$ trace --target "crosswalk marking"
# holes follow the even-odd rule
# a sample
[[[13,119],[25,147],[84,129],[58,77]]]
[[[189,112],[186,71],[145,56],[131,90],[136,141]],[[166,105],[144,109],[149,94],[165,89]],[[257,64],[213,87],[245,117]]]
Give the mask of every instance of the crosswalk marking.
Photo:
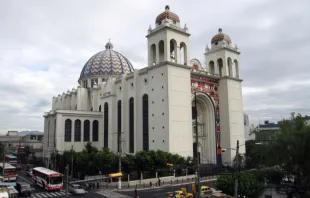
[[[48,197],[43,193],[39,194],[43,196],[44,197]]]
[[[44,192],[32,193],[31,198],[47,198],[56,197],[63,196],[65,195],[65,191],[63,190],[55,192]],[[69,195],[70,195],[69,191],[68,194]]]

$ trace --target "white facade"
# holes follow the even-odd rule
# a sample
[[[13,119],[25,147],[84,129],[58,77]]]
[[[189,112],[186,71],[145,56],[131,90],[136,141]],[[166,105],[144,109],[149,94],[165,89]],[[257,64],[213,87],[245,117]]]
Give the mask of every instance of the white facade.
[[[195,97],[197,102],[198,121],[199,146],[198,153],[201,163],[230,163],[235,153],[229,151],[224,154],[222,159],[219,151],[223,148],[235,148],[237,139],[244,145],[244,133],[242,88],[239,70],[239,52],[237,48],[231,47],[231,41],[228,36],[220,32],[212,38],[211,49],[207,48],[205,54],[207,64],[204,68],[198,59],[190,59],[190,36],[187,26],[181,27],[179,17],[166,6],[165,11],[156,18],[155,29],[149,28],[147,36],[148,66],[140,70],[134,69],[126,57],[113,50],[114,46],[108,41],[105,50],[95,55],[87,62],[82,70],[79,80],[80,86],[53,98],[52,110],[44,115],[44,154],[48,158],[51,152],[68,150],[72,148],[77,151],[81,151],[86,143],[90,142],[99,149],[104,147],[116,152],[134,153],[141,150],[162,150],[186,156],[193,156],[195,145]],[[240,146],[240,151],[244,153],[244,147]]]

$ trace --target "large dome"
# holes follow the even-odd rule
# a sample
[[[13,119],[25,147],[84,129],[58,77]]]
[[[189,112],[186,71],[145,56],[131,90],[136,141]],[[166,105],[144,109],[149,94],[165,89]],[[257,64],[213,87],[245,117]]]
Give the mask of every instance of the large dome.
[[[79,81],[83,79],[93,77],[107,75],[116,76],[114,75],[119,75],[127,73],[130,73],[134,71],[134,69],[132,65],[126,57],[125,57],[121,54],[113,50],[113,44],[109,42],[108,42],[105,47],[106,49],[92,56],[87,62],[84,66],[81,72],[80,76]]]

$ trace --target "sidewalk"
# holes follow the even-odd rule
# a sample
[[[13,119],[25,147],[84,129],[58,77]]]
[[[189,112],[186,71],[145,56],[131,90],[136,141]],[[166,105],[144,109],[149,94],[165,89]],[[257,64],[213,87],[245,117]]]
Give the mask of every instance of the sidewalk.
[[[277,193],[275,189],[273,188],[269,188],[265,189],[263,193],[260,197],[261,198],[265,198],[265,195],[269,195],[273,197],[271,198],[285,198],[287,197],[285,193]]]
[[[173,177],[171,178],[163,179],[161,180],[161,184],[162,185],[158,186],[158,179],[155,178],[154,177],[150,183],[150,179],[142,180],[138,182],[136,181],[129,181],[131,182],[126,181],[122,181],[122,190],[128,189],[126,190],[131,190],[136,188],[139,189],[161,188],[167,186],[175,186],[179,185],[190,184],[195,182],[195,178],[185,178],[187,179],[177,177]],[[93,190],[112,189],[117,189],[118,187],[118,182],[113,182],[109,183],[103,182],[100,185],[99,189],[95,189]],[[214,181],[216,180],[216,176],[210,176],[206,177],[201,177],[201,181]]]

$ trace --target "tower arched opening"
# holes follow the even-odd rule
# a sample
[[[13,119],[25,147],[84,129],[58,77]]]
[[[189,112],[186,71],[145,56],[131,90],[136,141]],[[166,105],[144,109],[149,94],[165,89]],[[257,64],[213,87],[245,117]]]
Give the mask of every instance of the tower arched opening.
[[[216,164],[216,149],[215,116],[215,111],[214,104],[211,98],[205,93],[201,92],[197,92],[196,95],[197,107],[195,107],[194,94],[192,100],[192,115],[195,115],[196,110],[198,126],[197,124],[198,136],[198,141],[199,149],[194,149],[194,151],[199,153],[193,153],[194,155],[199,157],[201,163],[206,164]],[[193,125],[192,124],[193,136],[193,144],[197,142],[195,141],[196,131],[196,125],[195,116],[192,116],[193,119],[192,121]]]

